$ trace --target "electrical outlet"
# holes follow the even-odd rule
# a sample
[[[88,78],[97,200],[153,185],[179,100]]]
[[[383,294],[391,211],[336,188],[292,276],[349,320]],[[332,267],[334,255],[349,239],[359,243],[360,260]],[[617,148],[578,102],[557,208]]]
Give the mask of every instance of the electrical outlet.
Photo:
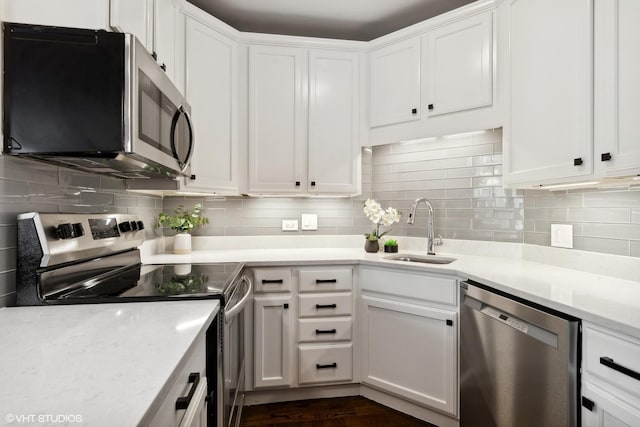
[[[298,231],[298,220],[282,220],[282,230],[285,231]]]
[[[302,230],[317,230],[317,214],[302,214]]]
[[[573,248],[573,226],[569,224],[551,224],[551,246],[565,248]]]

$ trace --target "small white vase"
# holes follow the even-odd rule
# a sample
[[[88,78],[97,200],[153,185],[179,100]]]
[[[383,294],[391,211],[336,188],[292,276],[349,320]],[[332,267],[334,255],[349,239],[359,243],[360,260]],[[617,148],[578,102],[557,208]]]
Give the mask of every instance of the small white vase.
[[[191,234],[187,233],[180,233],[175,235],[174,239],[173,248],[173,253],[182,255],[183,254],[190,254],[192,250]]]

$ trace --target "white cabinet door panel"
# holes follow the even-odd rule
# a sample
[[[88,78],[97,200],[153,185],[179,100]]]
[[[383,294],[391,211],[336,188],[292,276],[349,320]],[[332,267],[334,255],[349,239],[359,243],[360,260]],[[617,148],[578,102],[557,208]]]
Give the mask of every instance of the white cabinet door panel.
[[[186,28],[186,97],[192,109],[194,132],[194,153],[191,164],[191,170],[196,180],[186,180],[186,187],[209,190],[224,194],[239,194],[239,168],[236,116],[237,90],[237,47],[235,42],[194,19],[187,17]]]
[[[583,384],[582,395],[590,400],[594,402],[593,410],[589,410],[583,406],[582,409],[582,427],[631,427],[640,426],[640,409],[622,401],[610,393],[588,382]]]
[[[316,50],[311,50],[309,54],[309,95],[308,188],[310,193],[319,194],[353,194],[357,192],[360,175],[359,148],[359,63],[357,53]]]
[[[505,184],[530,183],[547,183],[579,179],[593,174],[593,120],[592,115],[593,75],[593,9],[592,0],[568,0],[560,2],[553,0],[510,0],[509,46],[510,66],[510,109],[505,127]]]
[[[154,42],[153,38],[154,28],[154,12],[154,0],[110,0],[111,7],[110,22],[111,27],[118,31],[134,34],[150,53],[154,51]]]
[[[457,414],[457,358],[455,312],[436,309],[362,295],[361,301],[362,329],[362,381],[392,393],[453,415]]]
[[[370,54],[370,126],[374,127],[411,121],[420,119],[421,115],[420,94],[420,68],[421,40],[419,36],[405,41],[402,41],[375,51]]]
[[[423,102],[427,105],[427,116],[433,116],[492,105],[492,77],[493,43],[492,12],[487,12],[481,15],[467,18],[431,31],[423,37],[423,60],[426,60],[426,94]]]
[[[109,29],[110,6],[108,0],[4,0],[0,5],[2,9],[2,21],[21,23],[92,29]]]
[[[289,294],[284,296],[255,296],[254,301],[254,383],[255,388],[266,387],[292,386],[293,359],[292,354],[294,350],[293,345],[295,335],[291,304],[293,300]]]
[[[262,192],[292,194],[304,192],[307,187],[306,173],[307,119],[307,53],[304,49],[267,46],[250,46],[249,54],[249,192],[256,193]]]

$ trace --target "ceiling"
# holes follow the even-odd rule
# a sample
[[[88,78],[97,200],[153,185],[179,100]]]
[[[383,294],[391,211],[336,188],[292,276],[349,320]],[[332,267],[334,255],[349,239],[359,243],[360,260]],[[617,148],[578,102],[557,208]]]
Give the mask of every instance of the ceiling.
[[[473,0],[290,0],[187,0],[190,2],[240,31],[342,39],[368,41],[472,2]]]

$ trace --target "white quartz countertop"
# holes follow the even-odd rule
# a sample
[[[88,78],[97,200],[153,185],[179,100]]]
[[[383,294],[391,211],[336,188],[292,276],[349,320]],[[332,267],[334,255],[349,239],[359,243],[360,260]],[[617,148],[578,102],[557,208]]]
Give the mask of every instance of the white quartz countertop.
[[[131,426],[138,425],[148,411],[155,412],[156,397],[163,392],[168,382],[190,351],[198,334],[207,328],[218,312],[219,302],[215,300],[108,304],[85,304],[56,306],[0,308],[0,425],[58,425]]]
[[[437,254],[457,258],[453,263],[444,265],[413,263],[385,260],[386,253],[369,254],[360,248],[297,248],[293,249],[243,249],[221,250],[198,250],[189,255],[156,254],[145,257],[144,263],[172,263],[245,262],[248,266],[330,264],[357,264],[456,275],[462,279],[470,279],[522,298],[574,316],[640,338],[640,281],[623,279],[509,257],[483,256],[448,253]],[[423,255],[423,252],[400,251],[407,254]]]

